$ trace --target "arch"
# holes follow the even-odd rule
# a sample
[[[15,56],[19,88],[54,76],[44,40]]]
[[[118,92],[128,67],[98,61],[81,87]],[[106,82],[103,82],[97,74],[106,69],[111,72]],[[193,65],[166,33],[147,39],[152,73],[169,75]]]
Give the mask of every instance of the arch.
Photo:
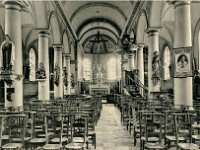
[[[33,25],[29,24],[26,25],[23,25],[22,28],[22,39],[24,46],[25,51],[26,51],[30,50],[27,48],[30,48],[31,43],[38,38],[37,37],[36,31]],[[27,53],[29,52],[25,52]]]
[[[107,7],[111,9],[113,9],[121,15],[124,19],[125,21],[127,18],[123,11],[119,8],[118,7],[108,3],[104,2],[92,2],[88,3],[85,3],[87,4],[83,5],[76,10],[72,15],[70,19],[71,23],[73,20],[77,15],[77,14],[82,13],[80,12],[90,7],[99,6],[103,7]]]
[[[169,43],[173,43],[174,35],[174,26],[173,22],[165,21],[164,20],[163,25],[161,29],[159,34],[169,41],[171,42]]]
[[[81,40],[83,36],[89,32],[97,29],[97,30],[100,29],[104,30],[112,34],[117,38],[115,39],[119,39],[119,37],[110,29],[103,27],[94,27],[92,28],[91,28],[87,30],[81,35],[80,40]]]
[[[36,69],[36,53],[34,49],[32,48],[30,48],[29,53],[29,69],[28,67],[29,71],[29,80],[31,81],[35,81],[36,79],[36,73],[35,75]]]
[[[64,47],[64,53],[70,53],[70,49],[69,44],[70,46],[69,37],[66,30],[64,30],[62,36],[62,43]]]
[[[76,57],[75,54],[75,52],[76,54],[74,45],[71,41],[70,48],[71,60],[74,61]]]
[[[197,23],[194,29],[193,38],[192,49],[194,56],[195,61],[196,59],[195,63],[196,61],[196,66],[199,71],[200,69],[200,18],[197,22]]]
[[[144,43],[146,42],[145,37],[146,37],[146,33],[145,31],[148,27],[149,26],[148,23],[149,25],[148,21],[147,14],[145,10],[144,9],[140,15],[139,19],[138,19],[136,34],[136,42],[139,43]]]
[[[119,26],[114,22],[109,19],[105,18],[97,17],[96,18],[92,18],[85,20],[82,24],[81,23],[77,29],[76,33],[78,34],[76,35],[79,35],[81,31],[84,27],[85,26],[89,24],[98,22],[102,23],[103,22],[107,23],[111,25],[116,29],[120,36],[121,32],[121,30]]]
[[[57,15],[55,11],[51,11],[49,16],[49,20],[48,23],[49,27],[48,27],[51,31],[52,32],[52,36],[53,44],[62,44],[62,35],[60,22]]]

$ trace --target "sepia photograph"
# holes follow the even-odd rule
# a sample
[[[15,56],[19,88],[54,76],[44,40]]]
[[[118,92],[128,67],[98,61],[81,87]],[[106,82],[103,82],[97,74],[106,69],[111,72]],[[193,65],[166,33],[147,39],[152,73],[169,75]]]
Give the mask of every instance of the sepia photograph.
[[[200,150],[200,0],[0,0],[0,150]]]

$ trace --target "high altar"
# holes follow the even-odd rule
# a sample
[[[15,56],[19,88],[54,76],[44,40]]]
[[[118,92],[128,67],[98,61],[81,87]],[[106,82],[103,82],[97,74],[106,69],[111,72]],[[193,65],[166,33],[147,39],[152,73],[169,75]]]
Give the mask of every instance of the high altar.
[[[106,80],[101,78],[97,78],[93,80],[92,84],[89,85],[89,93],[92,94],[110,94],[110,86]]]

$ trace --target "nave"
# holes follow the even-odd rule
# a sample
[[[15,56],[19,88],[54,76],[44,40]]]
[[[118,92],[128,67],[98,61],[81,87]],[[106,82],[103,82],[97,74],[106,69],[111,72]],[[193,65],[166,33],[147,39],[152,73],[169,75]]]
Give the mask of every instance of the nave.
[[[132,137],[121,123],[121,118],[120,111],[113,105],[115,104],[104,104],[103,103],[100,117],[96,127],[97,143],[97,150],[138,150],[135,148],[133,148],[133,139]]]

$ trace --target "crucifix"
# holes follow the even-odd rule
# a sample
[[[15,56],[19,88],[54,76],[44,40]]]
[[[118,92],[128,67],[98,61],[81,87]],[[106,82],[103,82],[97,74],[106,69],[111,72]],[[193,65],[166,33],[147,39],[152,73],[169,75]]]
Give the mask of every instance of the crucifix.
[[[105,40],[101,34],[100,35],[100,31],[97,31],[97,33],[94,39],[89,41],[92,43],[93,43],[91,49],[92,54],[94,51],[94,46],[96,42],[97,46],[97,50],[95,51],[100,52],[101,51],[101,47],[100,43],[102,43],[105,51],[105,52],[109,51],[107,49],[106,42],[108,42],[108,40]]]

